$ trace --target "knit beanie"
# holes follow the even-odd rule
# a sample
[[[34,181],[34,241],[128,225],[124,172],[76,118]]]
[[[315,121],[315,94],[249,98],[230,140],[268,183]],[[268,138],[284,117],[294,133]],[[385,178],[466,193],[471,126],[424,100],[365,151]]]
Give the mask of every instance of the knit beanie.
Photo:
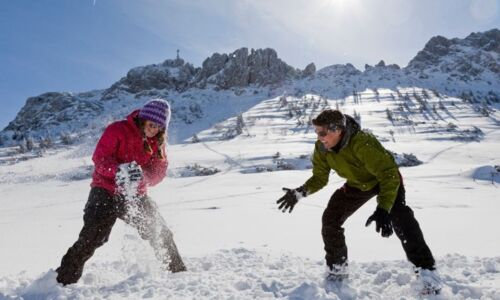
[[[170,109],[169,105],[167,101],[162,99],[152,99],[145,104],[140,110],[138,116],[139,118],[157,123],[163,128],[165,129],[168,127],[170,119]]]

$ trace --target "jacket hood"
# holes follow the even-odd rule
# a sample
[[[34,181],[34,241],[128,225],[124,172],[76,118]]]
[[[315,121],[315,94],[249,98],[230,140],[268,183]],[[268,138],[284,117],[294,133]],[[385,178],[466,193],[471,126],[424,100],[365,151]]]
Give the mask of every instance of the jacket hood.
[[[137,117],[138,117],[139,112],[141,111],[138,109],[139,110],[135,110],[129,114],[126,118],[128,122],[135,125],[134,119]]]
[[[339,144],[339,148],[337,152],[341,150],[346,147],[350,140],[352,136],[353,136],[359,131],[361,127],[360,126],[356,121],[355,119],[348,115],[344,115],[346,116],[346,127],[344,130],[344,134]]]
[[[136,117],[137,118],[140,111],[141,110],[135,110],[129,114],[126,119],[127,120],[127,124],[137,130],[138,133],[142,135],[142,132],[140,132],[140,128],[138,128],[135,122]]]

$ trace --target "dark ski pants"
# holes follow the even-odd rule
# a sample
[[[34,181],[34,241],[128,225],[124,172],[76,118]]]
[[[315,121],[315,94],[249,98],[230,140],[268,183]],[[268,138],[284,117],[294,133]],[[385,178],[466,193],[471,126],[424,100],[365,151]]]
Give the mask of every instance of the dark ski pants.
[[[334,192],[323,214],[322,221],[322,235],[325,247],[326,255],[326,263],[330,268],[334,265],[342,265],[347,263],[348,257],[343,225],[347,218],[351,215],[370,199],[379,193],[379,188],[378,186],[371,190],[367,191],[362,191],[344,184],[344,186]],[[405,190],[402,183],[399,188],[395,203],[390,213],[390,216],[394,231],[401,242],[403,248],[409,261],[417,267],[434,270],[435,261],[431,252],[424,239],[423,234],[411,208],[406,205],[405,200]]]
[[[146,196],[133,202],[126,201],[120,196],[112,196],[104,188],[93,187],[84,210],[84,224],[79,235],[78,239],[62,258],[60,267],[56,271],[58,275],[56,280],[64,285],[76,283],[82,275],[84,264],[94,253],[96,249],[107,242],[113,226],[118,218],[137,229],[142,239],[149,241],[154,250],[157,257],[163,264],[165,268],[173,272],[177,272],[186,270],[173,239],[173,235],[167,226],[156,205],[151,199]]]

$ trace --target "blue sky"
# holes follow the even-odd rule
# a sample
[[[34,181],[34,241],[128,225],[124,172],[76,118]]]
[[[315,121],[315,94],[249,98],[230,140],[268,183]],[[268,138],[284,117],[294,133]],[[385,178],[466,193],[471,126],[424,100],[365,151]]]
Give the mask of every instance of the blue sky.
[[[0,117],[0,128],[4,128],[13,119],[28,97],[51,91],[64,91],[77,92],[106,88],[119,79],[132,67],[156,63],[175,56],[178,48],[182,58],[198,67],[213,52],[228,53],[241,47],[256,48],[272,47],[283,60],[296,67],[303,68],[312,61],[319,68],[333,64],[350,62],[362,70],[365,63],[373,65],[380,60],[405,66],[433,35],[463,38],[471,33],[500,27],[500,0],[252,0],[5,0],[0,0],[0,103],[2,110]]]

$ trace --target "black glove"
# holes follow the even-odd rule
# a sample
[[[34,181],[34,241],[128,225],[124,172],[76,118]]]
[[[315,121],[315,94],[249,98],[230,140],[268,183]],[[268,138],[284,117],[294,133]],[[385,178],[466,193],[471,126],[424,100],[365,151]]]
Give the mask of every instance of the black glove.
[[[366,223],[365,226],[369,226],[373,220],[374,221],[376,222],[376,231],[378,232],[382,231],[381,232],[382,237],[388,237],[392,235],[393,234],[393,230],[392,225],[389,214],[385,209],[378,207],[377,207],[374,213],[368,218]]]
[[[295,205],[298,201],[299,199],[307,196],[307,192],[303,186],[300,187],[295,189],[283,188],[282,187],[283,191],[286,191],[286,194],[278,200],[277,201],[276,203],[279,204],[279,209],[283,211],[281,212],[286,212],[288,208],[289,209],[289,213],[291,213]]]
[[[119,167],[118,173],[117,171],[116,176],[116,182],[118,186],[121,186],[127,183],[127,182],[132,183],[138,182],[142,180],[143,178],[143,174],[142,170],[138,164],[134,161],[131,161],[133,162],[122,164]]]
[[[140,166],[134,161],[128,165],[128,170],[129,178],[131,182],[137,182],[142,180],[144,176],[143,175],[142,168],[141,170]]]

